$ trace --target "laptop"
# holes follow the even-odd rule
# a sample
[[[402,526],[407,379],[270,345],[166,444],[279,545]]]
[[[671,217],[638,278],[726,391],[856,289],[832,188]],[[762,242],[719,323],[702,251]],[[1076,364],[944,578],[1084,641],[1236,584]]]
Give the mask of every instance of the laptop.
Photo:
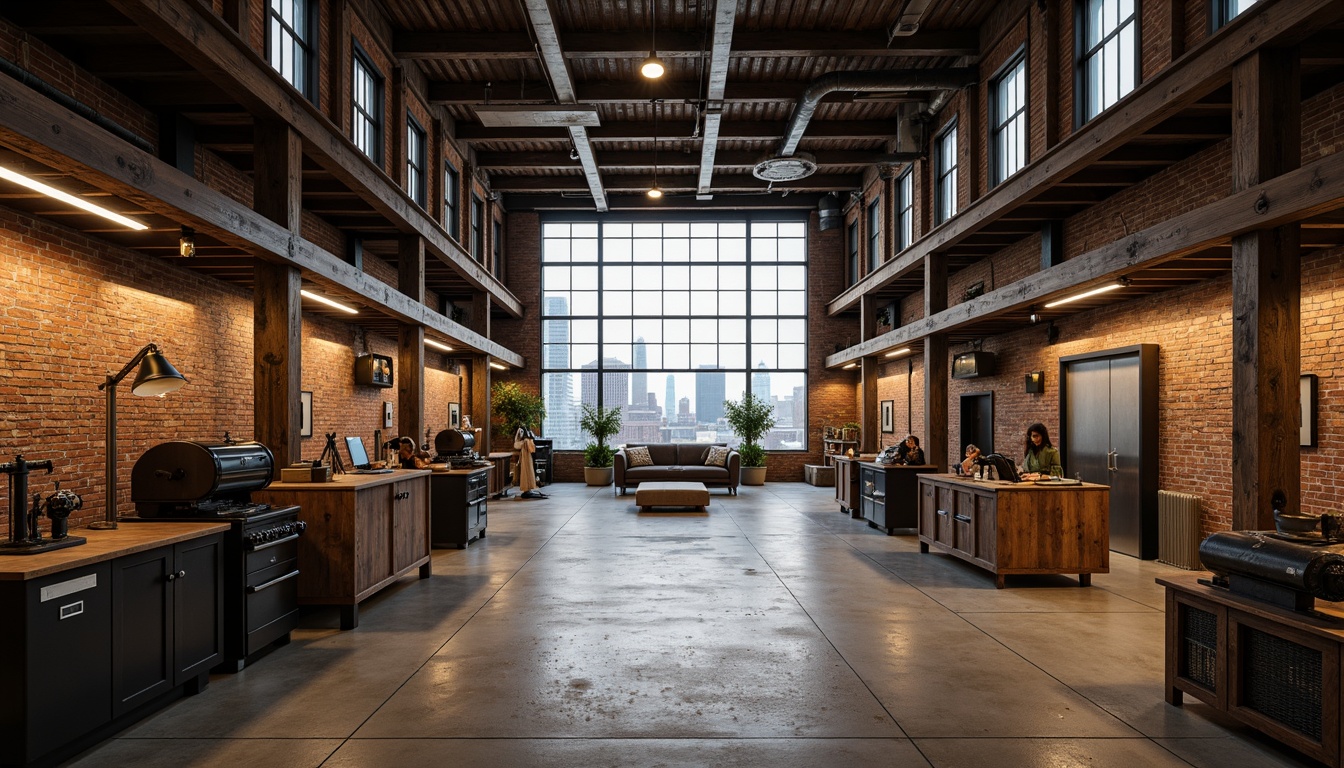
[[[346,436],[345,439],[353,468],[352,474],[379,474],[392,473],[393,469],[371,469],[371,462],[360,436]]]

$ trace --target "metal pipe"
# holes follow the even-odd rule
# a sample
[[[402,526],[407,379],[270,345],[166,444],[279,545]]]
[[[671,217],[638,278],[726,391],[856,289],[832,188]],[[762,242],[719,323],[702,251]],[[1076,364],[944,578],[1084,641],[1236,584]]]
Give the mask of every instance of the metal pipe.
[[[89,106],[53,86],[12,61],[0,57],[0,70],[49,99],[58,103],[149,154],[156,154],[156,149],[153,144]]]
[[[812,82],[804,92],[795,106],[776,156],[785,157],[793,155],[820,101],[834,92],[866,92],[900,90],[916,91],[955,90],[972,85],[978,80],[975,67],[917,70],[910,69],[856,72],[833,72],[823,75]]]

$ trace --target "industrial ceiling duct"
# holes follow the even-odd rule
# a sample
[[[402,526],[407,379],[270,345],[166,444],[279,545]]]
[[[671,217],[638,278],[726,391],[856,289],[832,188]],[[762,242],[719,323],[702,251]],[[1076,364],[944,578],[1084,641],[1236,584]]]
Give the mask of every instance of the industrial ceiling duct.
[[[832,192],[823,196],[818,203],[819,226],[822,231],[840,227],[843,219],[841,204],[836,194]]]
[[[823,75],[810,84],[796,104],[776,156],[788,157],[793,155],[820,101],[834,92],[932,91],[955,90],[975,84],[978,71],[972,67],[955,68],[917,70],[909,69],[851,72],[834,72]]]

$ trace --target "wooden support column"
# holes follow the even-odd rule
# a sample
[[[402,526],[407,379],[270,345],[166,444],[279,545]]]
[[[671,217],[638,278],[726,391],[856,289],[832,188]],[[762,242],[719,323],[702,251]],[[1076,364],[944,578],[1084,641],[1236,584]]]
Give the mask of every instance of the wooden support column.
[[[1300,358],[1300,232],[1297,223],[1232,238],[1232,344],[1232,525],[1234,530],[1272,529],[1274,500],[1281,499],[1292,512],[1300,509],[1299,388]],[[1296,50],[1265,49],[1233,65],[1233,185],[1236,192],[1300,167],[1301,119],[1299,61]]]
[[[254,266],[254,438],[272,451],[275,459],[273,476],[278,480],[281,468],[302,460],[300,433],[301,333],[300,273],[289,266],[257,260]]]
[[[301,275],[295,267],[258,260],[254,265],[254,438],[271,449],[275,458],[274,477],[279,478],[280,469],[302,459],[300,432],[300,392],[302,388],[301,317]],[[254,183],[254,209],[260,214],[289,230],[293,237],[300,236],[302,147],[297,133],[283,123],[257,122],[255,129],[255,153],[257,161]]]
[[[945,471],[949,465],[949,431],[948,416],[949,374],[948,339],[946,334],[939,333],[924,337],[924,389],[925,433],[923,444],[927,460]],[[924,290],[925,318],[947,309],[947,254],[939,252],[930,254],[925,260],[925,285]]]
[[[236,32],[244,45],[249,45],[251,28],[250,7],[250,0],[223,0],[223,18]]]
[[[254,210],[297,235],[301,235],[302,185],[302,143],[298,133],[286,124],[273,121],[258,121],[254,128]]]
[[[490,337],[491,304],[489,294],[484,292],[478,292],[474,294],[469,316],[469,328],[486,338]]]
[[[471,392],[470,411],[473,426],[482,429],[476,450],[483,454],[493,450],[491,428],[491,414],[492,408],[490,395],[491,381],[491,370],[488,356],[479,355],[471,357],[470,388]]]
[[[399,375],[396,379],[398,391],[398,427],[401,435],[410,436],[418,445],[423,441],[425,388],[424,328],[418,325],[402,324],[399,329]],[[398,266],[399,270],[399,290],[422,304],[425,296],[425,249],[423,239],[417,235],[404,235],[399,240]]]
[[[861,360],[859,384],[858,388],[859,422],[862,426],[858,453],[872,453],[878,450],[880,427],[880,416],[877,391],[878,365],[876,360],[866,357]],[[860,340],[865,341],[876,336],[876,297],[871,294],[865,294],[860,301]]]

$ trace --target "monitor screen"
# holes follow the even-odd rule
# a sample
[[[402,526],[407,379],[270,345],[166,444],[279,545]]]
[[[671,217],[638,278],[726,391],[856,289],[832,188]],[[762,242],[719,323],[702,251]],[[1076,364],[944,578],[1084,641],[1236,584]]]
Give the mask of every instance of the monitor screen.
[[[346,436],[345,439],[350,456],[352,465],[358,469],[365,469],[370,467],[370,460],[366,451],[361,437],[357,436]]]

